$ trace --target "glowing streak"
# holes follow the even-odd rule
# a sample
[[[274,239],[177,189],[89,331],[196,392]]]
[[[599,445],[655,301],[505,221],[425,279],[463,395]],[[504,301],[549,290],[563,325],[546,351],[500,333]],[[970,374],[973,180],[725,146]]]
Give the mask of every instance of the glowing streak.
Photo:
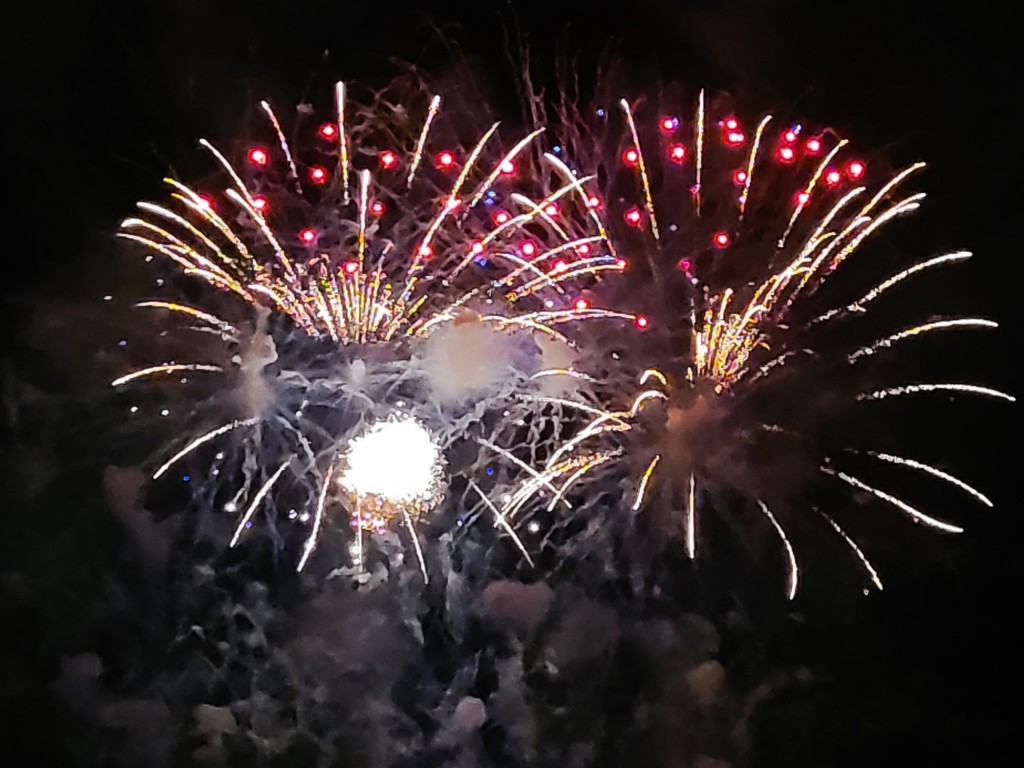
[[[983,504],[991,508],[994,504],[986,496],[976,489],[958,478],[934,467],[918,461],[881,452],[867,451],[868,455],[883,461],[898,465],[904,466],[924,472],[963,490]]]
[[[635,148],[637,152],[638,167],[640,172],[644,192],[645,206],[650,217],[652,233],[656,241],[660,240],[650,183],[642,150],[640,145],[639,138],[631,108],[626,100],[622,98],[620,105],[625,114]]]
[[[892,276],[876,286],[858,300],[846,306],[845,310],[849,312],[866,312],[865,306],[875,300],[886,291],[909,277],[934,267],[966,261],[972,257],[972,253],[967,251],[959,251],[931,258],[916,264]],[[823,322],[842,312],[844,308],[834,308],[815,319],[814,323]]]
[[[695,209],[697,217],[701,217],[701,201],[702,175],[704,155],[705,121],[705,92],[702,88],[699,94],[696,127],[696,175],[693,193],[695,202]]]
[[[759,500],[757,502],[761,510],[767,517],[777,532],[782,541],[787,555],[788,563],[788,583],[787,596],[789,600],[793,600],[797,591],[798,579],[798,567],[797,562],[793,548],[783,528],[763,501]]]
[[[621,455],[621,449],[615,449],[615,450],[592,456],[581,466],[569,476],[549,503],[547,507],[547,511],[552,511],[559,501],[563,499],[565,494],[572,485],[588,472],[597,467]]]
[[[178,364],[168,363],[138,370],[117,378],[111,382],[111,386],[116,387],[137,379],[159,374],[193,371],[204,371],[217,372],[223,370],[219,366],[200,364]]]
[[[691,560],[695,558],[696,552],[696,498],[695,477],[692,471],[689,476],[689,483],[687,499],[686,521],[687,555]]]
[[[787,239],[800,215],[810,202],[812,192],[831,161],[849,141],[844,139],[839,141],[836,145],[821,162],[804,189],[787,226],[777,244],[779,248],[783,248]]]
[[[640,377],[639,382],[642,387],[650,378],[656,378],[663,386],[667,387],[668,385],[667,379],[663,373],[656,369],[651,368],[644,370]]]
[[[510,149],[495,165],[493,169],[480,186],[477,192],[472,198],[466,210],[471,210],[477,205],[501,174],[503,166],[507,163],[513,161],[519,153],[523,149],[546,130],[542,127],[531,132]],[[488,138],[498,126],[496,122],[487,135]]]
[[[651,461],[642,476],[632,508],[633,512],[639,510],[643,503],[648,485],[653,474],[661,458],[661,455],[656,455]]]
[[[629,411],[630,416],[636,416],[639,412],[642,405],[649,400],[653,399],[668,400],[668,396],[657,390],[646,390],[637,395],[632,404]]]
[[[551,404],[555,404],[574,409],[599,417],[610,416],[623,424],[627,424],[622,418],[605,410],[582,403],[564,398],[539,396],[524,396],[524,400]]]
[[[536,567],[524,545],[506,518],[495,506],[472,479],[468,479],[468,484],[476,493],[495,517],[495,524],[501,526],[503,530],[510,535],[515,544],[531,567]]]
[[[227,432],[242,426],[250,426],[256,423],[258,419],[250,419],[242,421],[236,420],[208,432],[194,439],[157,469],[151,479],[158,479],[171,467],[198,447]]]
[[[314,514],[313,527],[304,545],[302,554],[296,568],[297,572],[301,572],[317,544],[327,497],[334,469],[333,460],[331,465],[328,469],[319,492]]]
[[[871,355],[881,349],[891,347],[895,342],[921,334],[942,330],[958,328],[997,328],[998,324],[994,321],[978,318],[957,318],[952,319],[936,321],[909,328],[877,341],[871,345],[860,349],[850,355],[847,360],[852,363],[861,357]]]
[[[596,382],[595,378],[589,375],[570,368],[552,368],[538,371],[530,376],[530,380],[535,380],[540,378],[559,375],[563,375],[590,382]]]
[[[739,199],[739,208],[740,212],[739,221],[742,223],[756,166],[757,156],[762,139],[763,133],[769,122],[773,119],[772,115],[767,115],[762,120],[756,130],[748,160],[744,182],[744,187]]]
[[[407,186],[411,186],[416,172],[422,160],[423,152],[432,122],[438,113],[441,105],[441,95],[435,95],[431,100],[425,120],[416,147],[408,175],[407,180]]]
[[[554,493],[557,493],[557,487],[533,468],[510,452],[492,443],[482,439],[478,439],[477,442],[487,448],[502,456],[530,475],[541,485],[545,486]],[[572,508],[568,501],[562,501],[566,506]]]
[[[288,164],[290,171],[292,177],[297,179],[298,175],[290,149],[289,145],[285,137],[278,120],[268,101],[264,100],[259,103],[261,107],[267,115],[277,135],[279,146],[280,146]]]
[[[831,474],[853,487],[871,494],[895,507],[911,517],[915,521],[946,532],[955,533],[961,533],[964,529],[960,527],[931,517],[907,504],[898,498],[871,486],[856,478],[840,471],[823,468],[825,474]]]
[[[1001,399],[1011,402],[1015,402],[1016,398],[1002,391],[987,387],[969,384],[947,383],[939,384],[925,384],[905,385],[858,395],[857,400],[879,400],[888,397],[925,392],[946,392],[974,394]]]
[[[184,228],[206,246],[210,251],[214,253],[227,265],[234,266],[233,262],[223,253],[217,244],[204,233],[185,218],[162,206],[145,202],[138,202],[137,207],[142,210],[173,222]]]
[[[359,219],[358,240],[358,254],[357,258],[361,269],[365,269],[366,231],[366,218],[368,202],[368,189],[370,178],[370,173],[367,169],[360,172],[360,194],[358,210]]]
[[[544,158],[549,161],[566,182],[572,186],[579,194],[586,210],[587,214],[599,231],[601,239],[606,240],[609,251],[613,257],[617,257],[614,245],[608,238],[606,230],[600,216],[589,205],[589,197],[581,182],[575,176],[566,164],[550,153],[545,153]]]
[[[427,573],[427,569],[421,545],[413,522],[408,512],[404,508],[402,511],[403,519],[407,527],[414,546],[414,548],[424,580],[424,584],[429,584],[429,578]]]
[[[833,518],[819,510],[819,512],[829,523],[832,527],[845,541],[858,558],[868,573],[873,583],[879,591],[883,591],[883,585],[879,575],[864,553],[852,539],[839,525]]]
[[[229,546],[234,547],[238,542],[243,531],[260,504],[270,491],[283,472],[290,464],[291,458],[285,461],[263,485],[256,494],[239,523],[230,542]]]
[[[172,302],[154,301],[139,302],[135,306],[141,308],[152,308],[165,309],[174,312],[182,313],[224,330],[236,333],[237,329],[233,326],[222,319],[193,307]]]
[[[343,82],[337,82],[335,88],[335,99],[337,116],[339,165],[342,175],[342,188],[344,205],[349,203],[349,155],[348,140],[345,125],[345,86]]]

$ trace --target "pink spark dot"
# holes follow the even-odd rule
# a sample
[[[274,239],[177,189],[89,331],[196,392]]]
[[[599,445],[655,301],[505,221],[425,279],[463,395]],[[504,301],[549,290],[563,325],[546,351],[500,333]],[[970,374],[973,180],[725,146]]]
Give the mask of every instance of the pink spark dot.
[[[649,326],[649,321],[647,317],[643,315],[639,315],[634,318],[634,323],[637,328],[641,330],[646,330]]]
[[[328,178],[328,172],[323,166],[314,166],[309,169],[309,178],[314,184],[321,185],[325,184]]]
[[[507,211],[501,210],[497,210],[493,215],[492,219],[496,225],[504,225],[511,219],[511,215]]]
[[[378,157],[378,161],[381,167],[386,170],[391,170],[397,167],[399,160],[397,154],[391,150],[386,150],[379,153]]]
[[[590,308],[590,302],[586,299],[581,297],[576,300],[574,304],[575,309],[579,311],[586,310]]]
[[[269,156],[266,150],[261,147],[254,147],[249,149],[247,156],[248,161],[253,165],[257,167],[262,167],[266,166],[269,160]]]
[[[786,163],[792,163],[796,156],[795,150],[790,146],[781,146],[778,151],[778,157],[781,162]]]
[[[841,173],[835,169],[831,169],[826,172],[824,177],[826,185],[833,187],[839,184],[842,178]]]
[[[261,195],[253,196],[253,206],[256,211],[260,213],[266,213],[269,209],[269,203],[266,197]]]
[[[455,163],[455,156],[453,152],[449,150],[443,150],[435,156],[435,165],[438,169],[445,170],[451,169]]]
[[[524,241],[520,246],[520,250],[523,255],[529,258],[535,256],[538,250],[536,243],[529,241]]]
[[[418,256],[423,259],[429,259],[433,254],[433,250],[430,245],[425,243],[420,246],[417,251]]]
[[[300,230],[298,234],[299,239],[306,245],[313,245],[317,240],[317,232],[311,228],[305,228]]]
[[[866,166],[862,161],[854,160],[849,163],[847,167],[847,172],[851,179],[858,179],[862,178],[866,170]]]
[[[713,242],[716,247],[721,249],[727,247],[731,241],[729,234],[723,231],[719,231],[713,237]]]
[[[639,227],[643,220],[643,214],[638,208],[632,207],[624,213],[624,218],[627,223],[628,224],[635,227]]]
[[[374,201],[370,206],[371,213],[375,216],[380,216],[384,214],[387,210],[386,206],[383,202],[379,201]]]
[[[517,167],[515,162],[511,160],[506,160],[501,164],[500,169],[500,174],[508,176],[513,175],[517,172]]]
[[[343,266],[344,271],[349,274],[353,274],[358,271],[359,267],[356,261],[346,261]]]
[[[805,205],[809,202],[810,198],[810,193],[806,191],[800,191],[796,196],[796,202],[801,206]]]
[[[588,208],[596,210],[601,208],[602,202],[600,198],[596,195],[591,195],[587,197],[586,204]]]
[[[329,141],[334,139],[338,133],[338,129],[336,125],[327,121],[321,125],[318,130],[318,133],[321,138]]]
[[[813,155],[821,152],[822,148],[822,142],[820,138],[816,137],[810,137],[805,144],[805,148],[808,153]]]
[[[625,165],[632,167],[638,165],[640,157],[639,151],[634,147],[629,147],[622,153],[622,160]]]
[[[681,163],[685,160],[687,153],[686,147],[680,143],[674,143],[669,148],[669,156],[671,160],[677,163]]]

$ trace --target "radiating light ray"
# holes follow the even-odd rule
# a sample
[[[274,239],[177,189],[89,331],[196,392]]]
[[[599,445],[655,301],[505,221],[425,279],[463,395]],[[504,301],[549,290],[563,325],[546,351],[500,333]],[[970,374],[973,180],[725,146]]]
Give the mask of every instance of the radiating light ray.
[[[274,129],[277,137],[279,146],[284,154],[292,178],[297,180],[298,174],[290,149],[288,141],[285,137],[277,117],[268,101],[264,100],[260,102],[260,107],[264,110]]]
[[[296,572],[301,572],[304,568],[307,561],[315,549],[318,541],[328,494],[336,462],[332,459],[321,485],[318,495],[313,518],[313,527],[304,544],[302,554],[296,568]]]
[[[869,575],[872,582],[879,591],[883,591],[883,585],[878,573],[865,554],[853,540],[839,525],[834,519],[822,511],[818,510],[819,512],[836,532],[840,535],[859,560]]]
[[[335,86],[335,98],[336,118],[338,133],[338,143],[339,165],[342,176],[342,183],[343,203],[348,204],[349,200],[349,147],[345,117],[345,83],[338,81]]]
[[[656,242],[660,239],[649,177],[643,151],[641,147],[636,126],[630,106],[626,99],[620,99],[620,105],[626,117],[627,122],[637,154],[638,166],[640,172],[644,194],[645,207],[650,218],[652,234]]]
[[[596,468],[621,455],[621,449],[617,449],[607,452],[591,456],[588,461],[581,466],[568,476],[566,480],[548,504],[547,509],[548,512],[552,511],[563,498],[570,487],[586,474]]]
[[[407,178],[406,186],[411,187],[414,177],[423,157],[423,153],[432,123],[439,112],[442,100],[441,95],[434,95],[430,103],[419,138],[417,142]]]
[[[659,370],[652,368],[648,368],[643,371],[639,379],[639,383],[642,387],[651,378],[657,379],[663,386],[668,387],[668,382],[666,376]]]
[[[137,370],[117,378],[111,382],[111,386],[118,387],[126,383],[143,378],[156,375],[183,372],[192,372],[196,371],[217,372],[222,371],[222,367],[205,364],[181,364],[167,363]]]
[[[764,131],[769,123],[773,119],[773,115],[766,115],[761,121],[757,127],[746,167],[744,183],[742,192],[739,198],[739,221],[742,222],[746,211],[746,207],[752,182],[757,168],[756,162]]]
[[[931,258],[916,264],[892,276],[873,288],[861,298],[846,307],[847,311],[865,311],[864,307],[875,300],[886,291],[909,277],[937,266],[954,263],[960,263],[971,258],[973,254],[968,251],[958,251]],[[828,316],[841,310],[837,309],[825,314]],[[827,316],[822,316],[819,320],[823,319]]]
[[[501,527],[511,538],[530,566],[534,569],[535,565],[532,559],[520,538],[503,514],[499,511],[489,498],[472,479],[467,482],[495,517],[495,524]]]
[[[407,511],[403,509],[402,516],[412,540],[417,558],[424,581],[424,584],[429,584],[429,579],[425,559],[416,529],[411,517]]]
[[[686,543],[687,555],[692,561],[696,556],[696,495],[695,478],[693,472],[690,472],[689,477],[686,514]]]
[[[631,508],[634,511],[638,511],[643,504],[647,489],[653,474],[657,466],[661,459],[661,455],[659,454],[652,459],[641,477],[634,502]]]
[[[784,231],[777,244],[778,248],[783,248],[798,219],[803,211],[808,205],[815,187],[836,155],[848,144],[848,140],[842,138],[830,151],[821,162],[803,190],[803,194],[799,198],[793,213]]]
[[[998,328],[998,323],[982,318],[957,318],[930,322],[908,328],[859,349],[847,357],[851,364],[863,357],[872,355],[880,350],[889,348],[898,341],[919,335],[936,331],[960,328],[974,329],[983,328]]]
[[[952,475],[922,462],[881,452],[865,451],[866,454],[882,461],[911,468],[928,474],[954,486],[964,491],[989,508],[994,506],[990,499],[972,486]]]
[[[702,88],[699,93],[696,123],[696,173],[693,193],[695,208],[695,214],[699,220],[701,214],[701,202],[702,180],[704,157],[705,129],[705,92]]]
[[[134,306],[141,308],[151,308],[164,309],[173,312],[184,314],[207,323],[231,334],[237,334],[238,329],[229,323],[214,315],[190,306],[173,302],[157,301],[143,301]]]
[[[963,533],[963,528],[934,518],[916,509],[900,499],[894,496],[869,485],[857,478],[840,471],[829,468],[823,466],[822,471],[839,479],[853,487],[871,494],[895,507],[911,517],[915,521],[945,532],[956,533]]]
[[[520,469],[524,471],[540,484],[546,487],[553,493],[557,493],[558,489],[551,481],[550,478],[544,479],[542,474],[507,450],[489,441],[478,438],[477,442],[481,445],[493,451],[511,462]],[[562,501],[567,507],[571,508],[570,503],[566,500]]]
[[[973,394],[1000,399],[1010,402],[1017,402],[1015,397],[997,389],[971,384],[949,383],[930,383],[905,385],[863,393],[857,396],[857,400],[879,400],[892,397],[918,393],[941,392]]]
[[[788,562],[787,577],[787,598],[792,601],[795,597],[798,585],[799,573],[797,561],[794,550],[785,531],[773,514],[763,501],[759,499],[756,503],[774,527],[782,542],[786,553]]]
[[[534,380],[547,377],[563,375],[580,380],[591,382],[598,381],[595,377],[571,368],[553,368],[549,369],[544,369],[531,374],[530,380]]]
[[[232,547],[236,546],[243,531],[262,501],[264,500],[285,470],[289,467],[292,457],[288,457],[261,487],[246,510],[238,525],[230,542],[229,546]]]
[[[202,445],[227,432],[243,426],[252,426],[259,420],[254,418],[245,420],[236,420],[208,432],[194,439],[170,458],[156,470],[152,476],[152,480],[157,480],[170,468],[183,458]]]

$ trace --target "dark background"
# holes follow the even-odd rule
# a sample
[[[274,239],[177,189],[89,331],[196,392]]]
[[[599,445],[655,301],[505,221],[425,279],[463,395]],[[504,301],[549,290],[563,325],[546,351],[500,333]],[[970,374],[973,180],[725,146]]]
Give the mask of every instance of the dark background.
[[[15,740],[61,739],[46,726],[56,714],[45,690],[59,656],[76,647],[76,618],[88,613],[91,582],[116,555],[117,523],[103,519],[99,465],[83,446],[83,433],[103,419],[87,398],[97,379],[89,369],[109,330],[90,327],[89,299],[120,288],[111,234],[136,200],[153,194],[166,169],[195,170],[195,138],[237,136],[251,104],[267,95],[278,104],[326,97],[319,89],[336,79],[384,80],[394,56],[442,68],[447,55],[436,30],[460,45],[503,100],[514,75],[503,53],[507,31],[519,23],[542,61],[563,40],[581,52],[580,67],[596,64],[610,39],[638,72],[730,91],[757,110],[784,101],[842,129],[861,147],[887,147],[898,160],[928,160],[926,210],[901,231],[899,245],[922,255],[960,246],[977,256],[957,278],[962,306],[999,320],[1004,327],[973,349],[970,379],[1018,393],[1020,223],[1019,74],[1010,14],[971,5],[780,2],[677,2],[638,0],[611,7],[593,3],[428,3],[412,8],[393,3],[59,2],[5,9],[2,29],[4,188],[1,290],[3,295],[4,463],[0,564],[3,580],[0,733],[7,727]],[[1009,765],[1022,746],[1019,739],[1021,534],[1015,407],[992,406],[950,421],[948,439],[960,458],[956,465],[995,499],[996,510],[977,509],[964,536],[888,559],[895,570],[885,594],[841,612],[809,606],[806,631],[788,652],[827,671],[833,681],[817,699],[775,702],[757,742],[763,765]],[[61,424],[32,412],[31,401],[59,403]]]

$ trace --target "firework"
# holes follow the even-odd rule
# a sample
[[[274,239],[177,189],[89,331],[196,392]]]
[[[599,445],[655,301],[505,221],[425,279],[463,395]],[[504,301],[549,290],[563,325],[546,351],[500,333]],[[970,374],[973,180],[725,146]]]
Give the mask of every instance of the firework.
[[[917,210],[926,195],[906,189],[924,163],[889,172],[869,165],[833,130],[767,116],[748,123],[738,118],[724,97],[712,103],[701,90],[684,110],[665,108],[670,97],[632,102],[616,98],[584,115],[562,104],[564,145],[601,175],[600,204],[607,214],[612,249],[634,257],[631,273],[597,287],[597,294],[612,290],[643,312],[651,331],[621,351],[623,374],[647,365],[631,405],[612,390],[603,401],[575,405],[588,419],[543,462],[534,479],[508,498],[501,512],[512,518],[532,508],[529,493],[548,493],[551,508],[581,476],[601,467],[593,482],[612,485],[615,471],[627,473],[628,493],[618,506],[632,515],[665,513],[679,532],[687,555],[694,559],[701,549],[700,511],[732,494],[747,498],[744,506],[762,513],[786,560],[788,598],[794,598],[800,578],[797,555],[787,527],[812,509],[804,498],[813,477],[836,482],[885,503],[914,521],[947,533],[963,529],[928,514],[839,467],[851,453],[831,433],[827,415],[843,400],[853,403],[930,392],[1015,400],[1006,393],[977,384],[933,382],[878,386],[866,371],[868,360],[895,354],[921,336],[996,328],[996,322],[979,316],[933,319],[885,332],[881,338],[851,348],[832,328],[841,325],[847,335],[892,291],[894,296],[917,275],[971,258],[964,250],[936,256],[896,271],[860,297],[829,305],[845,289],[822,291],[887,225]],[[929,464],[876,450],[861,450],[860,455],[930,476],[990,506],[988,498],[962,480]],[[833,517],[820,513],[880,590],[882,581],[861,548]],[[632,385],[620,377],[619,391]]]
[[[211,359],[171,359],[124,373],[111,382],[118,390],[180,379],[201,387],[203,375],[218,379],[204,395],[189,391],[192,436],[152,473],[157,480],[216,445],[234,450],[217,452],[213,468],[218,497],[237,479],[225,509],[242,512],[229,543],[237,545],[256,517],[301,502],[288,516],[309,524],[297,563],[301,571],[316,547],[330,507],[345,506],[363,560],[363,533],[380,534],[395,520],[407,528],[425,576],[428,571],[413,523],[440,503],[455,474],[474,475],[474,461],[445,469],[444,452],[474,436],[486,442],[535,405],[548,388],[545,376],[574,354],[571,336],[582,321],[641,322],[630,313],[594,306],[582,291],[627,265],[609,249],[605,226],[592,203],[594,178],[572,171],[563,159],[545,150],[543,127],[512,134],[494,122],[466,141],[467,126],[480,123],[481,112],[446,114],[443,97],[399,81],[361,104],[339,83],[330,117],[315,125],[309,108],[299,109],[289,142],[278,116],[266,101],[260,105],[267,122],[266,140],[245,147],[236,163],[210,141],[200,141],[224,179],[218,186],[194,186],[168,178],[168,203],[139,203],[140,214],[123,221],[120,235],[171,261],[200,301],[150,300],[136,306],[179,319],[182,330],[205,332]],[[515,533],[498,511],[495,524]]]

